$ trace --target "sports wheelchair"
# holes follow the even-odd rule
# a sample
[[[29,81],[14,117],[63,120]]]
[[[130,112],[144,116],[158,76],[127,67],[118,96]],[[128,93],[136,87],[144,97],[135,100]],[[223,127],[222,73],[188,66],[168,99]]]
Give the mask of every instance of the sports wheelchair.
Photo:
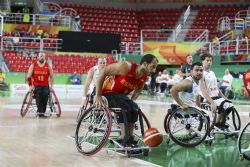
[[[240,155],[240,159],[243,160],[245,159],[250,161],[250,123],[249,121],[240,133],[237,143],[238,149]]]
[[[225,102],[232,103],[232,102],[228,100],[224,100],[226,101],[222,102],[221,106],[220,106],[219,106],[215,115],[211,116],[211,114],[215,114],[211,112],[211,110],[210,105],[206,103],[202,103],[201,106],[202,109],[208,111],[206,112],[210,113],[210,119],[211,117],[213,118],[213,122],[210,127],[210,133],[211,135],[218,134],[224,134],[226,139],[231,136],[233,136],[236,138],[238,138],[239,131],[241,127],[241,122],[240,117],[238,112],[233,105],[228,112],[230,113],[226,113],[224,112],[220,114],[222,114],[223,124],[222,126],[217,126],[215,123],[218,116],[218,112],[223,110],[222,107],[221,107]]]
[[[204,112],[203,111],[193,107],[189,107],[184,110],[179,107],[178,105],[174,104],[172,104],[164,120],[164,128],[170,139],[174,141],[177,144],[186,147],[193,147],[198,145],[204,141],[205,140],[211,140],[208,136],[210,127],[210,120],[208,115]],[[167,140],[168,143],[171,140]]]
[[[22,104],[20,112],[21,116],[21,117],[25,117],[28,112],[32,113],[37,114],[37,108],[35,99],[34,90],[33,90],[30,92],[28,91],[25,96]],[[58,117],[62,116],[61,115],[61,109],[60,104],[56,95],[54,91],[55,90],[50,90],[48,102],[47,107],[47,108],[51,109],[47,112],[46,110],[45,114],[52,116],[54,114]]]
[[[178,105],[172,104],[164,120],[164,127],[166,132],[173,141],[178,144],[185,147],[193,147],[198,145],[204,141],[211,145],[214,134],[224,134],[226,139],[230,136],[234,136],[237,138],[241,124],[240,117],[236,109],[232,106],[230,113],[223,115],[224,123],[223,129],[222,127],[217,127],[215,123],[218,115],[216,111],[216,113],[211,112],[210,106],[206,103],[202,103],[200,108],[190,107],[183,111]],[[225,102],[230,102],[229,100]]]
[[[76,147],[79,152],[84,155],[89,156],[93,155],[97,153],[104,147],[109,155],[111,152],[115,154],[117,151],[123,153],[128,157],[140,155],[145,155],[146,157],[149,153],[149,147],[144,144],[143,140],[144,130],[150,128],[150,124],[148,120],[141,110],[138,111],[139,121],[135,124],[134,129],[134,141],[138,142],[136,143],[138,147],[133,147],[130,142],[128,134],[128,124],[125,111],[124,111],[119,108],[107,108],[108,104],[107,104],[99,109],[93,105],[83,112],[78,121],[75,133],[75,139]],[[117,122],[116,117],[118,112],[121,112],[123,116],[125,129],[125,139],[122,145],[118,140],[120,136],[121,132]]]

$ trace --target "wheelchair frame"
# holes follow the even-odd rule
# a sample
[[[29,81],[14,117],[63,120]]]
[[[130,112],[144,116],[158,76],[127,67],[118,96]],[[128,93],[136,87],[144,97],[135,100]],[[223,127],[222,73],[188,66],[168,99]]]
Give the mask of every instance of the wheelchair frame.
[[[233,130],[229,131],[224,131],[216,127],[215,124],[217,116],[217,113],[212,113],[211,110],[210,106],[206,103],[201,103],[201,109],[200,111],[207,113],[207,111],[211,112],[212,121],[210,121],[210,119],[209,115],[207,115],[208,123],[209,121],[209,126],[207,136],[209,137],[205,138],[196,144],[188,144],[182,143],[177,140],[172,136],[171,135],[169,126],[169,122],[170,118],[176,111],[176,110],[180,110],[180,108],[175,107],[174,112],[171,108],[168,112],[164,120],[164,128],[166,132],[173,141],[178,144],[185,147],[192,147],[197,145],[203,142],[204,141],[211,145],[212,143],[213,135],[216,134],[224,134],[226,139],[227,138],[230,136],[235,136],[237,139],[239,132],[239,131],[241,124],[240,117],[236,109],[233,107],[231,112],[230,113],[232,116],[232,126],[227,123],[228,127],[229,127]],[[229,120],[229,116],[228,115],[225,119]],[[198,109],[194,108],[192,109],[196,110]],[[166,141],[169,142],[169,141],[170,140]],[[238,120],[237,122],[235,121]]]
[[[28,91],[25,96],[21,107],[20,113],[21,117],[25,117],[28,112],[30,112],[37,113],[36,108],[37,107],[36,104],[34,96],[34,90],[33,90],[30,92]],[[60,104],[56,95],[54,91],[55,90],[50,90],[49,97],[47,105],[50,109],[50,113],[49,111],[50,117],[54,112],[58,118],[59,117],[61,116],[61,109]]]
[[[124,151],[125,155],[129,157],[132,155],[131,152],[133,150],[142,150],[141,154],[143,153],[146,157],[149,152],[149,147],[145,145],[142,139],[144,132],[144,126],[143,122],[145,122],[146,127],[149,128],[151,127],[149,122],[144,114],[140,109],[138,114],[140,127],[140,135],[136,136],[139,140],[141,147],[132,148],[131,146],[127,145],[124,146],[116,141],[119,136],[115,135],[115,133],[120,133],[120,129],[115,129],[115,121],[113,121],[112,112],[115,113],[122,112],[123,117],[124,121],[125,131],[125,144],[128,144],[128,133],[127,124],[128,124],[125,111],[123,111],[119,108],[109,108],[106,106],[101,107],[101,109],[96,109],[95,106],[91,106],[91,107],[84,111],[81,116],[78,122],[75,133],[75,141],[77,149],[80,153],[84,155],[89,156],[93,155],[97,153],[105,146],[107,149],[107,154],[109,150],[116,152],[119,151]],[[84,149],[81,145],[84,141],[82,140],[88,140],[89,137],[91,141],[87,141],[86,144],[95,148],[86,151],[87,145]],[[85,136],[80,136],[80,129],[84,123],[89,124],[82,129],[86,130]],[[88,137],[88,133],[93,133]],[[98,136],[98,133],[104,134]],[[109,139],[110,143],[106,143]],[[95,143],[99,141],[99,145]]]

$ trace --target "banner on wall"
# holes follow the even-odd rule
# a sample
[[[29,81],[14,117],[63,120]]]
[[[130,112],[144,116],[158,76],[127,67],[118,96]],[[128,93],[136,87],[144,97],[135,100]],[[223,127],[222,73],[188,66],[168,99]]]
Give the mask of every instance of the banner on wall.
[[[144,55],[147,54],[151,54],[155,55],[158,59],[159,60],[159,64],[164,65],[177,65],[186,64],[186,56],[190,53],[194,53],[196,48],[197,47],[192,47],[191,42],[148,42],[144,42],[143,45],[143,51]]]
[[[35,32],[42,33],[46,32],[50,34],[58,34],[60,30],[61,31],[70,31],[71,29],[70,27],[60,26],[51,26],[39,25],[23,24],[4,24],[4,31],[7,32],[20,31],[31,32]]]
[[[244,81],[244,85],[248,93],[249,98],[250,96],[250,69],[248,69],[244,75],[243,79]]]
[[[250,54],[242,54],[240,55],[229,55],[221,56],[221,63],[232,62],[250,62]]]
[[[53,86],[54,91],[57,93],[78,93],[83,94],[84,86],[85,85],[69,85],[57,84]],[[28,84],[11,84],[10,87],[11,92],[26,92],[30,89],[29,88]]]

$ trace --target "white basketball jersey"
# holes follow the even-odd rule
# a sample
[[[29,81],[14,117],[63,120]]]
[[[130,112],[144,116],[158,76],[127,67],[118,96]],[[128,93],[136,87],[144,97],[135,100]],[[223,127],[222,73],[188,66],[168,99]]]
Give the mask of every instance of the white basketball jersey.
[[[210,71],[203,71],[203,75],[205,80],[206,89],[209,96],[211,97],[215,97],[219,95],[219,90],[217,84],[217,79],[213,71],[209,70]]]
[[[196,95],[197,97],[200,93],[200,90],[199,85],[195,82],[191,76],[188,77],[183,80],[188,80],[192,82],[192,88],[191,88],[188,90],[181,92],[179,92],[179,96],[181,100],[185,103],[190,106],[195,106]]]
[[[96,85],[96,83],[98,79],[100,71],[97,65],[93,67],[93,78],[89,87],[89,89],[88,93],[92,93],[93,90]]]

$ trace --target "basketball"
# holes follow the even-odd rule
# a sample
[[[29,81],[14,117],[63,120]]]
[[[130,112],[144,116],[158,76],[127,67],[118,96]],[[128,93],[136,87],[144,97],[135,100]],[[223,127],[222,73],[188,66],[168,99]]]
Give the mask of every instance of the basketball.
[[[144,142],[147,146],[152,147],[156,147],[162,143],[163,139],[163,135],[155,128],[150,128],[146,130],[144,134]]]

